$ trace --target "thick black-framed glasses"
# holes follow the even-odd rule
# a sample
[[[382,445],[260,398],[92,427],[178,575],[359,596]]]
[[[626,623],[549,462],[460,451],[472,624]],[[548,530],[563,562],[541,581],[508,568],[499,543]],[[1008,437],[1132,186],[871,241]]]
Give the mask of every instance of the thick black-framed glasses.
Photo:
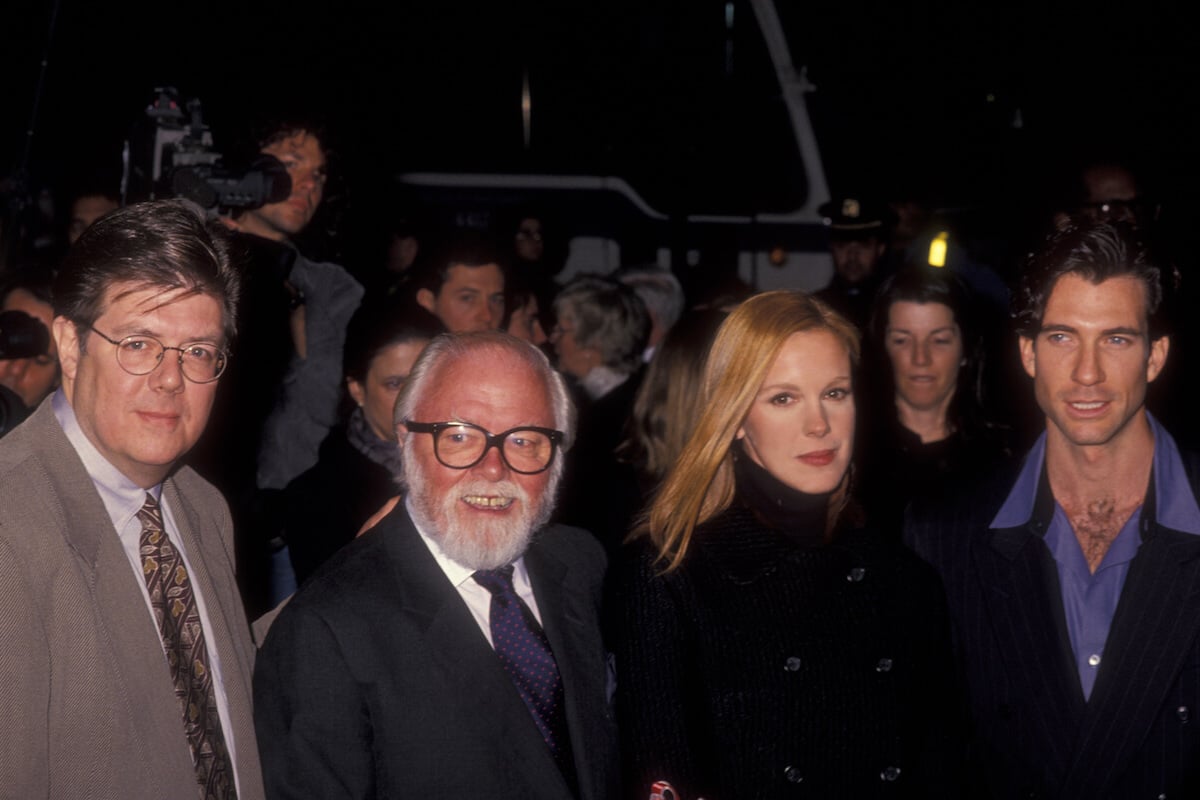
[[[410,432],[432,434],[435,456],[442,465],[454,469],[468,469],[482,461],[489,448],[496,447],[505,463],[512,471],[522,474],[536,474],[548,469],[564,436],[562,431],[541,427],[520,427],[494,434],[477,425],[463,422],[445,422],[431,423],[408,420],[404,424]]]
[[[93,327],[87,326],[96,334],[116,347],[116,358],[119,365],[127,372],[134,375],[145,375],[154,371],[162,361],[167,350],[179,351],[178,362],[184,377],[195,383],[209,383],[218,379],[224,371],[228,361],[228,354],[215,343],[202,341],[185,343],[177,347],[167,346],[155,337],[143,334],[129,335],[117,341]]]

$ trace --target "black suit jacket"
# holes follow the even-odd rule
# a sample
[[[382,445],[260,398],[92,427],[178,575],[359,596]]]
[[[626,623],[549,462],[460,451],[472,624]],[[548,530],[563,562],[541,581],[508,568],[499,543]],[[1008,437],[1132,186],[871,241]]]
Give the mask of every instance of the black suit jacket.
[[[1114,618],[1090,701],[1083,697],[1069,641],[1055,563],[1045,543],[1038,512],[1026,526],[993,530],[988,527],[1013,485],[1012,474],[933,512],[913,511],[906,526],[906,541],[939,570],[947,591],[958,657],[964,673],[972,712],[971,768],[977,797],[1129,798],[1200,797],[1200,537],[1166,528],[1155,519],[1152,489],[1142,515],[1142,544],[1130,568]],[[1196,493],[1197,460],[1184,458]]]
[[[402,504],[373,530],[341,550],[307,583],[275,621],[258,660],[255,676],[256,722],[269,798],[344,797],[564,798],[572,795],[526,708],[464,602],[423,544]],[[615,723],[608,700],[606,654],[600,637],[599,608],[605,559],[600,547],[585,531],[553,525],[539,532],[525,559],[547,635],[562,674],[568,723],[581,799],[613,798],[617,784]]]

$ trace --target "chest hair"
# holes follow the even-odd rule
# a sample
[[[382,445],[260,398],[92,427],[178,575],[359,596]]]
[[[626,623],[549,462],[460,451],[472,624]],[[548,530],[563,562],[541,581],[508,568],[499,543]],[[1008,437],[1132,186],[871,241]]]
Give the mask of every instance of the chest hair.
[[[1113,496],[1088,501],[1079,508],[1064,508],[1091,572],[1095,572],[1113,542],[1140,502],[1127,502],[1119,504]]]

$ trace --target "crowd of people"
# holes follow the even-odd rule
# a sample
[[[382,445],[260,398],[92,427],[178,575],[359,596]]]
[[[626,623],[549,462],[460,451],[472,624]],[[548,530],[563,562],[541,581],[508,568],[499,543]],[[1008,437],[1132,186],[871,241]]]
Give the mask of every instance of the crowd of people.
[[[544,216],[523,207],[488,230],[423,230],[408,217],[392,225],[386,257],[374,272],[309,257],[298,243],[323,200],[328,155],[320,126],[292,121],[265,127],[256,145],[289,173],[289,197],[235,214],[213,215],[182,199],[120,205],[103,191],[81,195],[72,207],[66,256],[46,270],[9,263],[0,294],[0,380],[6,413],[0,460],[0,793],[17,797],[449,797],[707,800],[790,797],[1098,798],[1187,797],[1200,793],[1200,606],[1200,463],[1171,428],[1189,394],[1174,359],[1182,274],[1154,244],[1154,213],[1128,170],[1107,162],[1083,170],[1079,200],[1052,221],[1011,285],[985,266],[932,259],[921,236],[906,250],[893,241],[894,211],[866,196],[838,195],[825,206],[834,276],[822,291],[736,289],[690,297],[670,268],[641,264],[561,282]]]

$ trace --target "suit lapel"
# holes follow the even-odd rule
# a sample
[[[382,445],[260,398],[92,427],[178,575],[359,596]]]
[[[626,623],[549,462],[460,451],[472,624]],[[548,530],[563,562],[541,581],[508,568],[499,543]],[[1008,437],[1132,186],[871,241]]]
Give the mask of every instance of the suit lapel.
[[[1030,725],[1022,732],[1036,740],[1036,744],[1021,749],[1046,753],[1041,766],[1055,785],[1071,760],[1071,750],[1084,709],[1084,700],[1070,650],[1054,562],[1039,536],[1023,526],[989,532],[990,542],[974,549],[974,567],[978,571],[983,600],[997,644],[996,658],[1001,661],[1014,698],[1026,698]]]
[[[60,499],[64,523],[63,535],[77,554],[80,570],[91,589],[96,630],[96,644],[113,669],[117,684],[111,688],[126,706],[122,715],[130,721],[139,740],[134,746],[144,753],[154,752],[159,765],[145,777],[152,781],[156,776],[193,773],[191,757],[183,731],[179,703],[174,692],[157,628],[137,583],[137,579],[101,499],[78,456],[64,434],[48,401],[39,409],[41,433],[46,446],[53,496]]]
[[[257,757],[252,710],[251,681],[254,655],[240,596],[234,582],[233,558],[226,548],[220,531],[206,525],[194,506],[185,498],[175,480],[171,478],[164,486],[164,493],[171,508],[173,518],[187,550],[193,584],[204,599],[209,626],[205,631],[207,646],[217,654],[226,698],[230,726],[237,745],[237,768],[243,787],[261,784],[260,766]]]
[[[474,720],[474,735],[486,743],[489,750],[506,749],[505,761],[519,766],[518,770],[527,785],[533,787],[561,785],[559,796],[569,796],[569,790],[527,708],[480,629],[476,620],[416,532],[402,504],[387,519],[387,527],[381,530],[394,572],[399,605],[423,633],[436,667],[445,676],[457,706],[468,710]]]
[[[587,745],[600,739],[590,733],[601,722],[597,717],[606,713],[606,709],[595,701],[605,698],[603,651],[593,627],[587,622],[596,612],[587,608],[589,600],[571,579],[567,568],[542,540],[536,543],[526,555],[526,561],[548,639],[554,654],[563,683],[567,722],[581,795],[585,798],[604,796],[605,787],[594,784],[594,778],[604,771],[592,763],[598,754]]]
[[[1104,659],[1086,712],[1073,765],[1064,788],[1064,796],[1096,796],[1104,793],[1107,783],[1120,774],[1160,713],[1200,627],[1200,537],[1159,528],[1143,542],[1129,572],[1105,647]]]

